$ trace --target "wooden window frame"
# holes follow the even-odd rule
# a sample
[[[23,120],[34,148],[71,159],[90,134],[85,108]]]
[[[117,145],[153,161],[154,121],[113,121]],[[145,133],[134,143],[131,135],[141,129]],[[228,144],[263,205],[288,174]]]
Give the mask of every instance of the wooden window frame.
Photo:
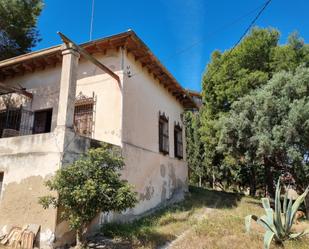
[[[169,153],[169,121],[167,117],[163,114],[160,113],[159,116],[159,123],[158,121],[159,127],[159,152],[165,155],[168,155]],[[164,129],[164,126],[166,126],[166,129]],[[163,132],[166,131],[165,133]],[[165,145],[167,146],[164,146]]]
[[[179,124],[175,124],[174,127],[174,154],[175,158],[182,159],[183,159],[183,132],[182,128]],[[178,140],[178,133],[180,133],[180,140]]]

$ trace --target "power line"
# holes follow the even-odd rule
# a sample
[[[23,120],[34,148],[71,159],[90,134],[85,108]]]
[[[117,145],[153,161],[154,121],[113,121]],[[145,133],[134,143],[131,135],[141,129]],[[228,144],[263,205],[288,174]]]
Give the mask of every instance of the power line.
[[[247,28],[239,39],[232,48],[233,49],[230,49],[225,58],[229,57],[234,50],[239,44],[246,35],[248,32],[250,30],[257,20],[265,10],[272,0],[267,0],[269,1],[266,1],[261,9],[256,16],[251,22]],[[214,72],[213,72],[211,76],[212,76],[217,73],[220,68],[220,66],[218,66]]]
[[[262,4],[239,17],[230,22],[223,25],[212,32],[209,33],[204,36],[208,38],[206,39],[209,41],[209,37],[213,37],[217,34],[226,29],[230,27],[244,19],[263,7],[264,7],[265,3]],[[167,57],[166,60],[168,60],[191,49],[192,48],[202,43],[205,39],[199,39],[186,47]]]
[[[248,32],[250,30],[257,20],[261,15],[270,3],[273,0],[267,0],[262,9],[258,12],[257,16],[252,20],[250,24],[247,28],[243,34],[237,42],[232,48],[230,51],[230,53],[232,52],[241,41],[246,35]]]
[[[231,53],[240,42],[247,33],[251,28],[259,17],[269,4],[270,4],[271,0],[269,0],[267,1],[258,7],[248,12],[231,22],[225,25],[224,25],[220,28],[219,28],[215,31],[209,34],[208,37],[210,36],[214,36],[216,34],[220,32],[224,29],[235,24],[241,20],[255,12],[256,10],[260,9],[260,10],[256,16],[250,24],[244,33],[238,41],[233,47],[230,51],[229,54]],[[201,43],[205,39],[201,39],[193,43],[189,46],[179,51],[173,55],[166,58],[166,60],[168,60],[180,54],[185,52],[195,46]],[[133,74],[129,77],[133,77],[141,73],[136,73],[134,74]],[[217,69],[215,72],[216,73]]]

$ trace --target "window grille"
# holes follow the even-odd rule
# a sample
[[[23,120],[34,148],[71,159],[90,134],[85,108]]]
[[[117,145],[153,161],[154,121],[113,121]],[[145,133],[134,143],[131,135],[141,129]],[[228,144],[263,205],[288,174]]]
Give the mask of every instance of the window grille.
[[[75,132],[82,136],[91,137],[93,137],[94,129],[94,116],[95,98],[93,94],[93,97],[87,97],[81,94],[81,93],[76,97],[74,116],[74,124]]]
[[[33,112],[26,110],[21,106],[20,108],[11,108],[11,107],[1,110],[0,111],[0,137],[7,137],[20,136],[25,135],[32,134]]]

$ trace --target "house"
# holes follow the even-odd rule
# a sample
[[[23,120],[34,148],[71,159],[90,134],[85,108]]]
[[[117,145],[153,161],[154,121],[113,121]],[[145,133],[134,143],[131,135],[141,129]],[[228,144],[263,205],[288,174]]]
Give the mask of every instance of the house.
[[[181,116],[186,109],[197,108],[191,97],[179,84],[135,33],[131,30],[126,32],[83,44],[79,46],[87,53],[88,57],[69,43],[30,53],[0,62],[0,211],[0,231],[4,232],[11,226],[22,226],[26,224],[36,224],[41,226],[40,237],[41,245],[63,244],[69,236],[67,224],[59,218],[57,209],[44,210],[38,203],[38,197],[48,194],[44,182],[48,179],[60,168],[72,162],[97,141],[102,141],[120,147],[126,165],[121,175],[134,185],[139,197],[139,203],[135,208],[124,213],[110,215],[100,214],[93,223],[94,228],[107,220],[132,219],[167,202],[181,198],[187,189],[187,168],[185,150],[184,128]],[[95,59],[95,64],[89,58]]]

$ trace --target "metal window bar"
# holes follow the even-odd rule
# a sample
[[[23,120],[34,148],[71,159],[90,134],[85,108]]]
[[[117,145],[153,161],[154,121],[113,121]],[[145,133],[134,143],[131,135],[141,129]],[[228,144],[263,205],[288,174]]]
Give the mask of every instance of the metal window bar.
[[[84,136],[92,138],[94,134],[94,121],[95,99],[94,94],[93,97],[86,97],[80,94],[76,100],[74,114],[74,128],[76,133],[82,136]]]
[[[29,110],[22,109],[22,111],[20,125],[19,131],[21,136],[24,135],[29,135],[33,134],[33,130],[34,116],[34,112],[33,112]]]
[[[11,137],[32,134],[33,112],[26,110],[21,106],[20,108],[7,108],[3,110],[0,110],[0,136],[1,138],[6,137]]]

